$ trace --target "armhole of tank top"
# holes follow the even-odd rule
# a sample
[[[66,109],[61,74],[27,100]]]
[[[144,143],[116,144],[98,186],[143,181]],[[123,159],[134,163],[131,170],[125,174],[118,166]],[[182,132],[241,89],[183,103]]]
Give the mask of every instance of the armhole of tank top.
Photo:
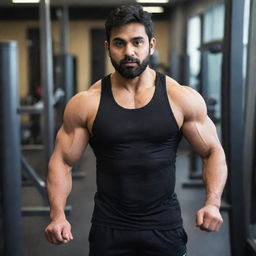
[[[173,110],[169,101],[167,90],[166,76],[162,74],[161,75],[160,79],[162,80],[162,86],[165,100],[166,104],[167,105],[171,115],[171,117],[175,124],[178,131],[181,132],[181,129],[180,129],[177,121],[174,115]]]
[[[100,114],[102,106],[103,94],[103,87],[107,82],[109,78],[110,75],[109,75],[105,77],[101,80],[101,91],[99,104],[95,118],[93,122],[91,131],[92,135],[91,133],[91,138],[94,137],[95,133],[94,131],[95,129],[96,124]],[[106,89],[105,87],[104,89]]]

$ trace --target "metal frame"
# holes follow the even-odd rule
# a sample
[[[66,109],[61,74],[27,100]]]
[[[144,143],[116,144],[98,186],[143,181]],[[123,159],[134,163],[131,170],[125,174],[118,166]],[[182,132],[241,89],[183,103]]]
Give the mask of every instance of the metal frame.
[[[40,37],[41,43],[40,41],[41,63],[41,82],[43,90],[44,114],[43,113],[44,128],[43,126],[44,139],[43,139],[45,147],[45,161],[46,165],[45,168],[47,169],[48,162],[52,153],[54,144],[54,118],[53,107],[54,103],[53,94],[53,66],[52,43],[51,31],[50,20],[50,0],[41,0],[39,9],[40,13]]]
[[[31,114],[32,113],[42,114],[44,121],[43,129],[44,133],[44,145],[39,150],[43,149],[45,156],[45,169],[47,170],[49,160],[53,150],[54,138],[54,105],[63,97],[63,93],[59,92],[54,95],[53,92],[53,75],[52,52],[52,43],[50,25],[50,0],[40,0],[40,20],[41,44],[40,42],[41,50],[41,75],[43,91],[43,108],[39,108],[41,112],[38,112],[38,107],[34,106],[24,107],[17,109],[20,114],[27,113]],[[45,183],[28,162],[23,155],[21,161],[22,166],[25,172],[32,182],[33,185],[35,185],[42,197],[44,206],[34,207],[22,207],[22,216],[28,216],[41,215],[49,214],[50,209],[48,206],[48,202],[46,188]],[[65,210],[68,214],[71,210],[71,207],[67,206]]]
[[[26,160],[24,156],[21,157],[21,162],[22,166],[25,171],[25,172],[32,181],[33,183],[36,187],[40,193],[44,202],[45,205],[48,205],[48,202],[46,188],[45,183],[32,167],[30,165],[27,160]]]
[[[34,145],[32,144],[28,145],[22,145],[21,149],[23,150],[21,151],[42,151],[44,150],[44,146],[43,145],[35,144]]]
[[[0,153],[1,161],[1,188],[2,196],[1,196],[3,211],[3,227],[4,249],[4,256],[17,256],[21,255],[21,184],[20,153],[20,133],[19,118],[17,112],[19,102],[18,83],[18,46],[16,41],[7,41],[5,42],[0,42],[0,111],[0,136],[1,140],[0,145],[1,155]]]
[[[37,215],[44,216],[49,216],[50,208],[49,206],[41,206],[37,207],[23,207],[22,210],[22,216],[39,216]],[[69,215],[72,210],[72,206],[68,205],[67,205],[64,210],[64,211],[66,215]]]
[[[74,94],[73,74],[72,57],[73,57],[69,52],[69,11],[68,7],[65,3],[62,8],[57,11],[60,25],[60,32],[61,64],[62,77],[61,81],[61,85],[63,89],[65,92],[65,98],[64,103],[65,105]]]
[[[25,207],[21,209],[21,163],[29,176],[41,194],[45,205],[47,204],[47,198],[44,181],[38,176],[34,170],[28,163],[25,158],[21,158],[20,149],[20,126],[19,113],[22,108],[19,108],[19,99],[17,82],[18,80],[18,69],[17,62],[18,50],[17,43],[12,41],[0,43],[0,63],[5,63],[0,66],[0,88],[2,89],[0,95],[1,99],[0,100],[1,132],[1,159],[2,171],[1,175],[3,212],[3,238],[4,250],[3,254],[6,256],[17,256],[21,255],[21,215],[28,216],[42,214],[49,214],[49,207]],[[67,214],[71,211],[71,207],[67,206],[65,210]]]
[[[228,194],[228,200],[232,207],[231,208],[229,222],[230,220],[230,228],[231,248],[232,256],[237,256],[246,255],[245,249],[246,235],[244,219],[245,219],[244,212],[240,209],[244,209],[243,180],[243,175],[242,170],[243,164],[242,160],[243,150],[243,124],[244,120],[243,105],[243,98],[244,93],[243,88],[242,66],[243,46],[243,20],[244,0],[225,0],[225,26],[223,76],[223,84],[222,91],[223,95],[222,100],[222,124],[223,144],[227,157],[229,169],[229,177],[227,190]]]
[[[201,93],[205,101],[206,99],[207,101],[208,89],[207,83],[208,81],[208,62],[207,60],[209,53],[204,49],[205,50],[201,52],[201,78],[200,76],[201,84]]]
[[[256,25],[256,0],[251,0],[251,11],[250,15],[249,36],[248,46],[247,73],[247,79],[246,83],[247,87],[246,100],[245,127],[244,136],[244,156],[243,154],[244,162],[243,170],[244,176],[244,185],[245,207],[245,219],[247,238],[247,245],[250,249],[251,255],[256,255],[256,243],[251,239],[256,237],[251,237],[249,228],[251,221],[251,215],[252,207],[251,209],[252,195],[252,183],[253,173],[256,167],[254,166],[255,162],[254,161],[256,146],[255,147],[256,135],[255,131],[256,127],[256,86],[255,88],[256,80],[255,74],[256,66],[256,57],[255,53],[256,49],[256,33],[255,29]]]
[[[43,112],[43,108],[38,108],[34,106],[20,106],[17,111],[18,111],[19,114],[42,114]]]
[[[181,59],[181,55],[177,52],[172,52],[170,55],[170,64],[171,62],[169,73],[171,77],[179,82],[180,82],[180,71]]]
[[[61,53],[64,54],[68,53],[69,51],[69,10],[67,5],[65,3],[62,8],[57,11],[57,15],[59,19],[60,23],[60,35],[61,49]]]

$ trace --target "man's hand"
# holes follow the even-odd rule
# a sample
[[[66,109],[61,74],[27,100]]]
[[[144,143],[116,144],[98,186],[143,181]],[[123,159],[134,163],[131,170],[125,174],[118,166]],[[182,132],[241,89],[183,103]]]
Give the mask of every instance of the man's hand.
[[[210,232],[214,231],[218,231],[223,222],[223,220],[222,218],[218,207],[214,205],[206,205],[206,206],[199,210],[196,215],[196,226],[203,230]]]
[[[46,227],[45,232],[46,239],[50,242],[54,244],[61,244],[70,242],[73,238],[71,231],[71,226],[69,222],[65,219],[56,219],[58,220],[54,220]]]

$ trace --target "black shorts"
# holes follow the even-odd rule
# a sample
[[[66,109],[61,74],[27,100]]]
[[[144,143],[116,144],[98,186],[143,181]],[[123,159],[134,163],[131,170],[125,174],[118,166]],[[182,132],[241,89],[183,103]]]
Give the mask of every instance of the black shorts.
[[[89,235],[90,251],[88,256],[186,256],[186,251],[187,235],[185,231],[182,227],[170,230],[122,230],[98,226],[92,225]]]

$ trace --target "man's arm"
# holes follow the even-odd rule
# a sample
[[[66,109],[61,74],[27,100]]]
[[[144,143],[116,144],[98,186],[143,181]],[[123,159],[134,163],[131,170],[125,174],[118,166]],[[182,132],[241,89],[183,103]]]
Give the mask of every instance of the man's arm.
[[[204,101],[200,95],[192,89],[187,87],[183,87],[184,95],[182,102],[183,107],[182,108],[184,119],[182,127],[183,134],[192,146],[195,151],[203,158],[203,178],[206,190],[205,206],[196,213],[196,225],[202,229],[208,231],[218,231],[223,221],[219,210],[221,203],[221,197],[227,178],[227,167],[224,152],[218,138],[215,126],[211,120],[207,115],[207,109]]]
[[[78,94],[71,99],[66,108],[64,114],[64,122],[57,135],[55,147],[49,163],[47,182],[47,189],[50,207],[51,211],[50,212],[51,223],[45,228],[45,233],[47,240],[55,244],[66,243],[73,239],[71,231],[71,226],[65,216],[64,210],[67,198],[71,190],[72,182],[71,170],[73,165],[81,156],[88,143],[89,137],[89,133],[86,127],[86,114],[80,111],[85,109],[80,107],[83,98],[83,94]]]

